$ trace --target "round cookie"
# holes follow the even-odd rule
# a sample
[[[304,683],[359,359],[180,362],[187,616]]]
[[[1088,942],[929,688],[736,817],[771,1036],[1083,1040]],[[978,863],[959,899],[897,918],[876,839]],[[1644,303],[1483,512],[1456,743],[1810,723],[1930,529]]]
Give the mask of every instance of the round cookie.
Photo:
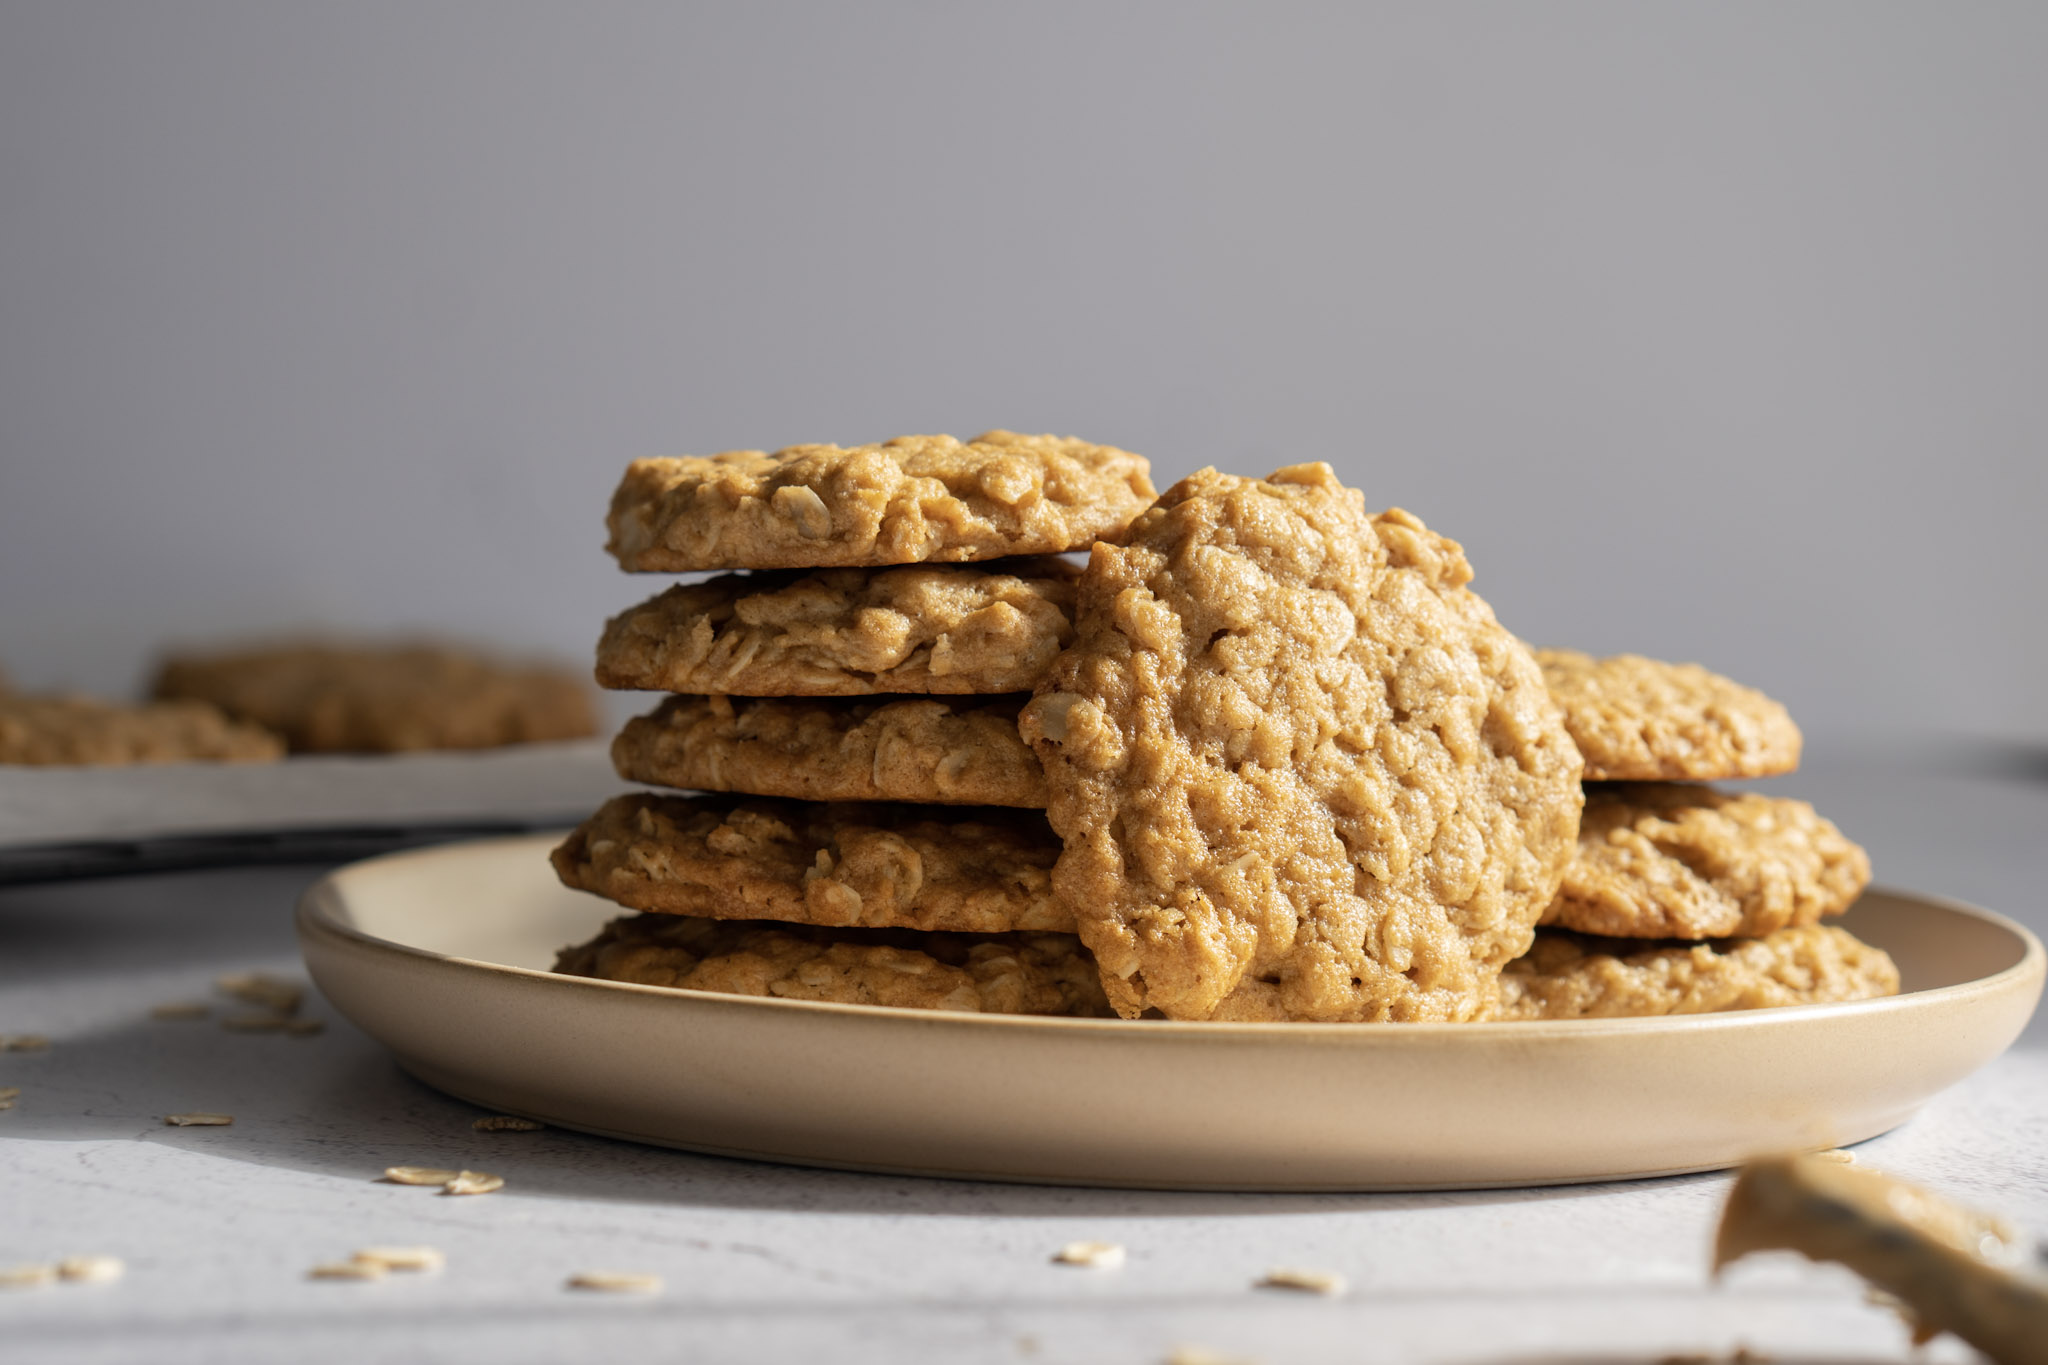
[[[753,699],[715,696],[671,696],[652,714],[631,719],[612,744],[612,760],[621,778],[656,785],[820,801],[892,801],[1045,808],[1046,796],[1043,766],[1016,730],[1023,698]]]
[[[1539,931],[1530,953],[1510,963],[1499,979],[1499,1000],[1491,1017],[1502,1020],[1552,1020],[1704,1013],[1874,998],[1898,993],[1899,975],[1889,956],[1837,927],[1810,925],[1779,930],[1766,936],[1709,943],[1647,945],[1628,940],[1592,938],[1554,930]]]
[[[45,696],[0,693],[0,765],[117,765],[193,761],[261,762],[281,759],[285,747],[278,737],[259,727],[232,722],[212,705],[197,701],[171,701],[128,707],[79,696]]]
[[[1098,544],[1081,583],[1076,638],[1022,715],[1019,727],[1046,763],[1052,824],[1066,842],[1054,879],[1121,1015],[1155,1008],[1171,1019],[1463,1020],[1484,1010],[1498,969],[1523,950],[1571,855],[1581,801],[1580,762],[1529,652],[1464,585],[1472,574],[1460,548],[1402,511],[1372,517],[1326,465],[1301,465],[1259,481],[1203,471],[1178,484],[1131,526],[1124,548]]]
[[[1763,777],[1792,772],[1798,765],[1803,737],[1783,706],[1765,695],[1692,663],[1668,663],[1628,654],[1599,658],[1571,650],[1546,649],[1535,651],[1546,681],[1584,758],[1586,781],[1703,781]]]
[[[1118,533],[1154,496],[1145,459],[1127,452],[1074,439],[991,431],[965,444],[949,436],[908,436],[867,446],[804,445],[776,452],[738,451],[707,457],[644,459],[631,463],[610,505],[608,549],[628,571],[680,572],[706,570],[881,566],[925,562],[960,562],[1073,550]]]
[[[554,971],[604,980],[750,996],[980,1013],[1100,1017],[1111,1015],[1093,961],[1072,934],[965,935],[883,930],[829,929],[764,921],[720,921],[673,915],[640,915],[613,919],[594,940],[562,950]]]
[[[1589,784],[1576,853],[1542,922],[1586,933],[1623,937],[1701,939],[1733,935],[1758,936],[1846,911],[1871,878],[1868,855],[1805,802],[1750,793],[1730,794],[1684,783]]]
[[[885,694],[990,694],[1031,690],[1072,635],[1071,616],[1077,570],[1059,559],[1028,559],[987,566],[917,566],[877,570],[834,569],[807,574],[730,575],[675,587],[609,621],[598,646],[596,680],[607,688],[750,696],[839,696]]]
[[[612,798],[551,854],[562,883],[637,910],[725,919],[766,919],[823,925],[994,933],[1017,931],[1072,932],[1072,914],[1054,898],[1050,875],[1060,845],[1038,812],[995,809],[830,804],[637,793]]]
[[[235,718],[259,724],[282,735],[292,752],[389,752],[489,748],[518,743],[584,738],[598,733],[593,697],[587,682],[564,669],[503,663],[463,651],[428,645],[359,646],[315,644],[278,645],[224,653],[173,656],[162,664],[152,689],[159,698],[190,698],[212,703]]]

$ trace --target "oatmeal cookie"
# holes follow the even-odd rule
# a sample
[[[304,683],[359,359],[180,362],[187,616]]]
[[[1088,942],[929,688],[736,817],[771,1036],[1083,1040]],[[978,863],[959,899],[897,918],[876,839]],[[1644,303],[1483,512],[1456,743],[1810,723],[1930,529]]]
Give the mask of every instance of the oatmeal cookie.
[[[0,693],[0,765],[115,765],[193,761],[264,762],[282,758],[285,747],[278,737],[256,726],[235,723],[210,704],[194,701],[163,702],[130,707],[84,697]]]
[[[804,445],[776,452],[736,451],[710,457],[642,459],[630,465],[610,505],[608,549],[629,572],[881,566],[925,562],[959,562],[1073,550],[1118,533],[1155,496],[1144,458],[1074,439],[991,431],[965,444],[948,436],[910,436],[868,446]]]
[[[1499,1000],[1491,1017],[1504,1020],[1542,1020],[1703,1013],[1865,999],[1897,994],[1900,976],[1888,955],[1834,926],[1808,925],[1778,930],[1765,936],[1708,942],[1647,945],[1638,940],[1597,938],[1548,929],[1540,931],[1530,952],[1509,964],[1499,979]]]
[[[607,688],[756,696],[840,696],[882,694],[989,694],[1031,690],[1072,635],[1071,616],[1077,570],[1060,559],[1029,559],[988,566],[917,566],[879,570],[839,569],[806,574],[731,575],[675,587],[609,621],[598,647],[597,680]]]
[[[1803,737],[1783,706],[1762,693],[1691,663],[1673,664],[1628,654],[1601,658],[1570,650],[1536,650],[1546,681],[1585,760],[1585,780],[1700,781],[1763,777],[1788,773],[1798,767]]]
[[[1805,925],[1847,909],[1871,878],[1867,853],[1804,802],[1749,793],[1731,794],[1685,783],[1588,785],[1576,853],[1542,922],[1586,933],[1624,937],[1702,939],[1736,935],[1756,937],[1787,927]]]
[[[504,664],[462,651],[429,645],[376,646],[305,643],[171,657],[161,667],[153,688],[159,698],[192,698],[210,702],[236,718],[258,723],[282,735],[293,752],[384,752],[488,748],[517,743],[582,738],[598,732],[592,694],[586,683],[565,669]]]
[[[1108,998],[1127,1018],[1154,1007],[1171,1019],[1458,1020],[1483,1010],[1499,967],[1523,951],[1571,856],[1581,802],[1580,763],[1530,653],[1464,585],[1472,575],[1461,548],[1399,510],[1372,517],[1326,465],[1301,465],[1259,481],[1203,471],[1177,485],[1131,526],[1126,547],[1097,545],[1079,590],[1078,635],[1019,720],[1047,767],[1050,821],[1066,842],[1054,881],[1102,969]]]
[[[769,919],[821,925],[995,933],[1014,931],[1072,932],[1073,916],[1054,897],[1050,875],[1060,847],[1041,815],[1017,810],[811,803],[770,800],[630,794],[612,799],[553,852],[553,863],[563,883],[638,910],[726,919]]]
[[[614,765],[623,779],[657,785],[822,801],[890,801],[1010,806],[1044,809],[1046,800],[1043,766],[1016,730],[1022,698],[774,699],[679,696],[667,699],[654,713],[631,720],[611,746]]]
[[[562,950],[554,971],[605,980],[751,996],[981,1013],[1110,1017],[1093,961],[1073,935],[1050,933],[971,935],[892,930],[831,929],[766,921],[723,921],[684,916],[644,914],[613,919],[595,940]]]

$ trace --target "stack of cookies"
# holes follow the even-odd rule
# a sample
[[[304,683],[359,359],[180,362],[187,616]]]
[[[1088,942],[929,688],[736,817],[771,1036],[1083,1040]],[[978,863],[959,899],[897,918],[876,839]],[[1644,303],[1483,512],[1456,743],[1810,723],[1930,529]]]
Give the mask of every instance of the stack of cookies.
[[[622,777],[713,794],[614,798],[553,854],[561,880],[637,911],[562,954],[557,970],[610,980],[786,998],[992,1012],[1251,1021],[1462,1021],[1687,1012],[1853,998],[1897,989],[1888,959],[1816,920],[1845,908],[1868,876],[1862,853],[1801,803],[1719,794],[1699,782],[1789,771],[1799,737],[1775,702],[1693,667],[1531,652],[1473,591],[1464,549],[1398,509],[1375,514],[1323,464],[1289,466],[1260,481],[1203,470],[1153,500],[1142,459],[1100,446],[997,432],[965,444],[942,438],[636,463],[612,502],[610,549],[628,571],[723,573],[674,587],[609,623],[598,651],[601,684],[675,693],[612,746]],[[1087,547],[1085,571],[1043,556]]]
[[[1790,774],[1799,764],[1802,736],[1782,704],[1695,664],[1672,664],[1630,655],[1598,659],[1571,650],[1538,651],[1545,680],[1585,761],[1586,801],[1576,851],[1531,951],[1501,978],[1500,1018],[1565,1018],[1701,1012],[1864,998],[1896,992],[1898,975],[1888,956],[1821,920],[1846,910],[1870,879],[1867,854],[1805,802],[1753,793],[1725,794],[1704,783]]]
[[[1142,457],[1084,441],[993,432],[968,442],[916,436],[865,447],[814,446],[635,462],[611,503],[609,548],[626,571],[720,575],[674,586],[608,623],[597,652],[601,685],[673,694],[618,735],[612,753],[622,778],[705,795],[627,794],[609,802],[553,854],[562,881],[643,913],[613,921],[597,940],[566,951],[558,969],[610,979],[799,999],[1036,1014],[1108,1014],[1096,973],[1051,885],[1061,845],[1046,822],[1044,770],[1017,733],[1018,710],[1072,636],[1077,569],[1057,556],[1117,535],[1155,496]]]

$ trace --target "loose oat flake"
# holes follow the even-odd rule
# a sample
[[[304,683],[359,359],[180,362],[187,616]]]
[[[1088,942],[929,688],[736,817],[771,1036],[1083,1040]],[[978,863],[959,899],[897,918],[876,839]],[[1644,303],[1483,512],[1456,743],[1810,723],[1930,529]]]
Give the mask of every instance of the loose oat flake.
[[[62,1280],[93,1283],[105,1283],[120,1279],[125,1271],[125,1263],[117,1257],[102,1255],[67,1256],[57,1263],[56,1272]]]
[[[1346,1286],[1345,1278],[1332,1272],[1287,1268],[1277,1268],[1268,1271],[1257,1283],[1259,1287],[1282,1289],[1328,1295],[1341,1294]]]
[[[375,1280],[384,1278],[388,1270],[382,1263],[354,1260],[316,1264],[308,1272],[308,1279]]]
[[[1058,1263],[1108,1270],[1121,1268],[1126,1262],[1126,1250],[1122,1245],[1105,1241],[1080,1240],[1067,1243],[1054,1255],[1053,1260]]]
[[[440,1250],[427,1246],[398,1247],[386,1246],[365,1248],[356,1251],[351,1259],[356,1262],[376,1265],[391,1271],[427,1272],[440,1270],[445,1264],[445,1256]]]
[[[231,1115],[209,1113],[182,1113],[165,1116],[166,1126],[229,1126],[235,1121]]]
[[[456,1179],[459,1173],[455,1170],[417,1166],[394,1166],[386,1169],[381,1178],[385,1181],[402,1185],[435,1186],[444,1185]]]
[[[468,1195],[490,1193],[502,1188],[506,1182],[503,1177],[492,1174],[463,1170],[443,1185],[442,1192],[446,1195]]]
[[[174,1002],[154,1006],[150,1012],[150,1018],[161,1021],[184,1021],[203,1020],[209,1016],[211,1007],[205,1003],[193,1002]]]
[[[626,1293],[657,1293],[664,1287],[661,1277],[652,1273],[595,1270],[572,1273],[567,1282],[567,1287],[574,1289]]]
[[[476,1119],[472,1125],[473,1130],[487,1132],[525,1132],[542,1130],[547,1126],[536,1120],[510,1115],[494,1115]]]
[[[45,1286],[55,1281],[56,1268],[45,1264],[25,1264],[21,1265],[0,1267],[0,1289],[31,1288]]]
[[[47,1036],[32,1034],[16,1035],[5,1040],[6,1050],[25,1052],[47,1050],[50,1046],[50,1040]]]
[[[286,1015],[296,1012],[304,996],[304,988],[297,983],[260,972],[229,973],[216,979],[215,987],[223,994],[243,1002]]]

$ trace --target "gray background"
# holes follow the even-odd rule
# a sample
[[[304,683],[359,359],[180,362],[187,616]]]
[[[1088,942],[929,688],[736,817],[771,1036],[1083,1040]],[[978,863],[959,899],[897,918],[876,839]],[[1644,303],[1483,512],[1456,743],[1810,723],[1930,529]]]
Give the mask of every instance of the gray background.
[[[1938,731],[2048,738],[2044,441],[2048,416],[2048,5],[1946,5],[352,5],[7,3],[0,11],[0,660],[27,684],[127,688],[159,645],[309,623],[356,629],[442,628],[513,646],[585,656],[604,614],[651,592],[600,554],[602,506],[633,456],[1005,426],[1083,435],[1147,453],[1165,481],[1207,463],[1249,473],[1313,458],[1465,542],[1501,618],[1533,640],[1700,659],[1779,693],[1814,734]]]

